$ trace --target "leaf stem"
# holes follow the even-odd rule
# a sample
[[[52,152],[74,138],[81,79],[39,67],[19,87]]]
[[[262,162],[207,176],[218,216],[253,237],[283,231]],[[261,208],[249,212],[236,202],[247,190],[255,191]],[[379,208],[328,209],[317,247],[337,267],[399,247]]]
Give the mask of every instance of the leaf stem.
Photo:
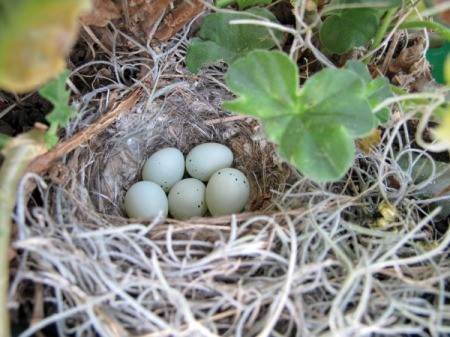
[[[45,139],[45,131],[39,128],[35,128],[30,131],[10,139],[5,145],[2,151],[4,156],[4,160],[0,169],[0,271],[0,336],[10,336],[10,326],[9,311],[7,305],[7,297],[9,285],[9,257],[11,226],[11,215],[14,208],[18,183],[23,173],[30,162],[36,157],[46,152]]]
[[[222,8],[229,6],[236,3],[236,0],[215,0],[214,2],[217,7]]]
[[[408,21],[410,22],[405,22],[400,25],[398,29],[419,28],[427,28],[435,31],[440,35],[450,42],[450,29],[444,25],[436,22],[428,21]]]
[[[381,43],[389,27],[393,17],[397,11],[398,7],[395,7],[390,9],[386,11],[386,14],[384,19],[383,22],[378,30],[373,42],[369,49],[372,51],[376,49]],[[369,56],[363,60],[367,64],[369,63],[372,57],[373,56]]]

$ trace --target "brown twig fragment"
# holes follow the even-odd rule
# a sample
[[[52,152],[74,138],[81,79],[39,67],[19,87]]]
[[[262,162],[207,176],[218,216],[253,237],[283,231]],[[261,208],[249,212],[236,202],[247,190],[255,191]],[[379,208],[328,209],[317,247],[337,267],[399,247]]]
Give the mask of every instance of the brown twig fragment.
[[[185,1],[174,9],[173,13],[165,18],[164,23],[157,31],[155,35],[156,38],[161,41],[166,41],[175,35],[178,31],[184,27],[184,25],[201,12],[204,7],[200,1],[194,0],[192,1]]]
[[[134,107],[140,96],[141,90],[137,89],[130,93],[128,97],[125,98],[113,106],[109,113],[102,117],[87,128],[80,131],[71,137],[56,146],[49,151],[35,159],[27,168],[27,172],[34,172],[40,174],[47,171],[51,167],[52,163],[67,154],[103,131],[121,115],[130,111]]]

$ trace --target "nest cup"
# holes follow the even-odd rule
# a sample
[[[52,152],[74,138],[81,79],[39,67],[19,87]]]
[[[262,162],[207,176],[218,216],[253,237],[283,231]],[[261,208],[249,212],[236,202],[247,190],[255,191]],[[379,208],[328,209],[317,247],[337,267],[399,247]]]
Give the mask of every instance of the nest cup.
[[[15,232],[11,248],[17,255],[10,265],[11,281],[8,300],[14,322],[26,321],[26,331],[21,337],[38,335],[70,337],[121,336],[153,337],[168,336],[344,336],[375,335],[448,334],[449,318],[448,284],[450,231],[437,241],[433,232],[433,214],[425,214],[422,207],[428,200],[417,200],[411,192],[420,188],[397,164],[397,153],[411,153],[406,117],[390,123],[385,130],[382,143],[368,154],[359,152],[348,174],[336,183],[318,184],[302,177],[276,155],[276,147],[263,136],[259,123],[253,119],[228,113],[220,108],[223,101],[233,98],[224,87],[223,73],[206,70],[197,78],[176,69],[184,53],[174,52],[175,56],[166,54],[172,65],[159,75],[160,85],[150,93],[151,85],[133,82],[134,90],[119,83],[107,84],[81,97],[80,119],[67,127],[67,136],[92,126],[108,111],[104,99],[138,93],[140,98],[133,107],[116,116],[108,128],[78,147],[63,159],[68,175],[68,180],[46,179],[29,173],[20,185],[14,221]],[[143,163],[153,153],[168,146],[178,148],[186,155],[194,146],[207,142],[226,144],[234,153],[234,167],[244,172],[250,182],[251,196],[244,212],[235,216],[205,217],[182,221],[169,218],[127,219],[124,208],[124,195],[131,185],[140,180]],[[397,214],[387,228],[373,227],[383,201],[388,201]],[[29,199],[26,184],[34,178],[38,190]],[[400,148],[391,149],[396,140]],[[398,135],[402,129],[407,136]]]
[[[42,326],[52,329],[57,325],[58,335],[66,336],[76,329],[83,330],[82,336],[108,333],[111,328],[136,335],[151,333],[168,333],[158,322],[166,319],[176,330],[185,327],[188,307],[179,307],[179,296],[173,297],[172,291],[183,291],[182,298],[193,303],[202,299],[214,306],[221,302],[222,294],[211,296],[211,291],[198,289],[189,283],[196,278],[227,283],[234,284],[237,278],[225,276],[238,270],[238,274],[252,273],[262,267],[252,262],[242,264],[238,261],[253,255],[245,246],[257,251],[267,244],[267,229],[272,227],[270,213],[277,210],[277,201],[296,176],[296,171],[278,157],[275,144],[267,140],[258,121],[249,117],[234,115],[220,108],[223,101],[232,98],[226,89],[205,83],[188,79],[161,87],[152,95],[138,87],[139,100],[129,111],[123,111],[108,128],[74,150],[63,159],[68,176],[65,181],[53,179],[51,171],[46,188],[42,189],[43,184],[37,184],[42,206],[33,199],[23,200],[28,206],[18,208],[18,225],[20,238],[35,237],[39,239],[31,254],[25,254],[21,262],[22,270],[16,273],[11,291],[20,310],[12,314],[13,321],[20,321],[20,312],[29,312],[25,320],[30,321],[35,308],[22,294],[32,291],[44,318]],[[216,142],[228,146],[234,154],[233,166],[245,174],[250,184],[250,198],[242,214],[217,217],[207,216],[183,221],[170,218],[128,219],[125,212],[124,197],[130,186],[142,179],[142,168],[147,158],[160,149],[167,147],[176,147],[186,155],[194,147],[205,142]],[[68,127],[69,135],[92,126],[93,122],[109,111],[101,111],[101,102],[84,97],[79,114],[85,117]],[[94,298],[101,298],[106,290],[120,294],[112,303],[107,299],[101,301],[107,309],[97,308],[94,314],[82,307]],[[237,241],[224,251],[220,248],[235,240],[237,235],[252,238],[258,242]],[[14,243],[16,249],[27,251],[31,248],[25,240]],[[167,278],[169,289],[159,289],[161,278]],[[227,325],[234,326],[227,313],[223,319]],[[102,315],[104,323],[98,325],[96,315]],[[72,312],[76,308],[80,309],[66,318],[64,312]]]
[[[232,115],[219,107],[224,99],[230,98],[228,93],[222,89],[209,89],[196,83],[181,82],[172,86],[170,90],[163,90],[158,98],[153,98],[149,103],[149,97],[145,93],[130,112],[122,116],[110,127],[90,142],[88,146],[79,149],[71,156],[67,163],[72,173],[69,183],[77,199],[85,205],[83,212],[94,212],[98,215],[103,214],[108,217],[121,218],[125,217],[124,196],[129,187],[142,179],[142,167],[148,157],[159,150],[168,147],[178,148],[186,156],[193,147],[206,142],[214,142],[226,145],[232,150],[234,157],[233,167],[242,171],[247,177],[250,183],[250,198],[243,212],[266,212],[273,207],[273,200],[278,196],[273,192],[282,192],[294,171],[276,155],[276,145],[266,139],[262,132],[259,122],[249,117]]]
[[[229,114],[220,108],[222,101],[230,98],[226,91],[213,85],[183,80],[157,90],[152,98],[143,91],[132,110],[121,114],[110,127],[65,157],[70,177],[63,183],[51,183],[41,193],[44,205],[32,208],[17,207],[16,219],[20,237],[12,246],[22,254],[10,289],[18,308],[27,313],[30,322],[38,312],[40,321],[28,330],[26,337],[43,327],[56,327],[58,336],[109,336],[260,336],[262,331],[277,331],[280,336],[302,335],[302,330],[309,326],[313,337],[354,312],[354,302],[363,301],[371,315],[382,320],[390,307],[385,294],[389,293],[406,311],[417,298],[421,308],[429,306],[428,316],[432,322],[437,313],[423,292],[423,284],[431,278],[445,277],[449,259],[446,251],[437,269],[435,261],[429,259],[429,250],[418,250],[416,242],[423,239],[428,220],[416,219],[421,207],[401,204],[410,183],[401,179],[394,157],[382,163],[403,187],[396,189],[378,182],[381,153],[376,149],[370,154],[359,153],[351,173],[353,184],[346,178],[332,184],[313,185],[277,157],[274,145],[263,136],[259,123],[248,117]],[[245,173],[251,183],[251,198],[244,213],[233,216],[195,218],[185,222],[167,218],[145,219],[129,219],[125,217],[123,198],[127,189],[141,178],[142,163],[155,151],[168,146],[178,147],[185,155],[196,145],[212,141],[228,145],[235,155],[234,166]],[[363,223],[368,214],[376,214],[379,204],[378,192],[373,186],[384,188],[386,193],[399,200],[396,210],[398,218],[417,226],[413,227],[394,221],[395,230],[375,229]],[[399,261],[414,269],[419,260],[429,271],[416,274],[417,285],[392,274]],[[347,266],[354,266],[363,276],[370,267],[374,287],[366,297],[365,289],[371,282],[355,281],[355,270]],[[405,326],[410,323],[410,316],[400,311],[392,314]],[[450,234],[445,234],[445,239],[433,252],[444,252],[450,241]],[[384,136],[397,137],[393,126]],[[377,262],[378,257],[392,256],[385,263]],[[358,334],[362,326],[358,321],[353,328]],[[375,256],[369,266],[367,256]],[[436,296],[446,299],[446,291]]]

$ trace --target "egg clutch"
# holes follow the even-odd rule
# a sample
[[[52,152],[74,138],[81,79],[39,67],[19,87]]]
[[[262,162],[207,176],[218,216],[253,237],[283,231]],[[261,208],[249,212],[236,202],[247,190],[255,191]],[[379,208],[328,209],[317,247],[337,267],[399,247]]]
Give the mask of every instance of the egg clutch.
[[[181,151],[172,147],[160,150],[151,155],[144,164],[142,172],[143,181],[138,182],[130,187],[125,196],[125,207],[127,214],[130,218],[147,217],[154,217],[161,213],[166,217],[169,213],[176,219],[185,220],[198,216],[204,216],[208,210],[214,216],[227,215],[241,212],[247,203],[250,193],[249,181],[241,171],[231,167],[234,159],[232,151],[227,147],[218,143],[204,143],[195,147],[190,151],[185,159]],[[190,177],[183,179],[186,170]]]

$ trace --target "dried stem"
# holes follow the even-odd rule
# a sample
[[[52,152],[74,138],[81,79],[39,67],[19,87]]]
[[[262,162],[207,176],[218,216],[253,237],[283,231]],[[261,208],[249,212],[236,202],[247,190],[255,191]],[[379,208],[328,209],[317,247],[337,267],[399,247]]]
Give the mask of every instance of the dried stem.
[[[5,336],[10,336],[9,326],[10,327],[9,313],[7,302],[7,296],[9,284],[9,255],[11,228],[11,218],[15,204],[17,187],[20,179],[27,166],[33,159],[46,151],[45,136],[45,127],[39,125],[30,131],[13,138],[6,143],[2,151],[4,157],[0,172],[0,196],[1,200],[0,205],[0,335]]]

